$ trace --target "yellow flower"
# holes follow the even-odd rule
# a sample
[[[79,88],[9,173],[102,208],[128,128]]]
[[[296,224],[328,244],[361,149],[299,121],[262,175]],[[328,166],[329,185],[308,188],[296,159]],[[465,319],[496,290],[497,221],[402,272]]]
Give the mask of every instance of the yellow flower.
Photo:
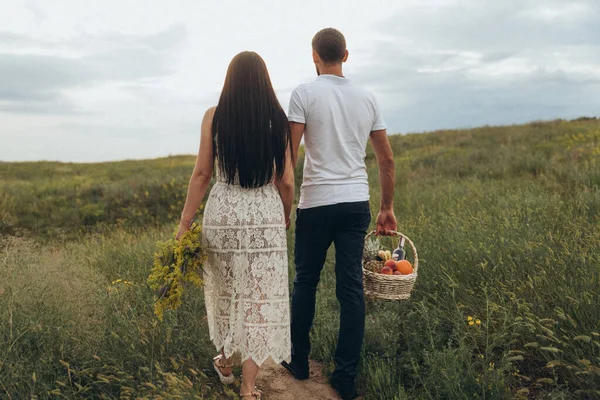
[[[467,321],[472,321],[473,319],[473,317],[472,316],[468,316],[467,319]]]
[[[481,320],[480,319],[476,319],[475,323],[479,325],[481,324]]]
[[[489,364],[489,368],[487,368],[491,371],[494,370],[495,365],[494,362],[490,362]]]
[[[173,239],[165,242],[159,242],[157,251],[154,257],[154,267],[151,274],[148,278],[148,282],[151,288],[156,291],[155,305],[155,313],[159,320],[163,319],[164,311],[177,309],[181,305],[184,292],[183,283],[187,281],[199,288],[203,283],[200,272],[206,260],[206,254],[200,243],[201,229],[199,225],[195,225],[178,240]]]
[[[129,281],[119,278],[119,279],[112,281],[111,285],[115,285],[121,283],[125,284],[130,286],[134,284],[130,281]]]
[[[468,322],[469,326],[471,326],[475,324],[475,322],[471,320],[471,321]]]

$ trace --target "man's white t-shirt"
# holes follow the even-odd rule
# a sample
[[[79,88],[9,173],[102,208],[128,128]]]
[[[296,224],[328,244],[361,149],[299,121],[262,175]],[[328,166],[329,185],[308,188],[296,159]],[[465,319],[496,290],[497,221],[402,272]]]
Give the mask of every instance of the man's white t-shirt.
[[[305,148],[304,176],[301,193],[299,208],[304,209],[341,203],[369,201],[368,177],[365,162],[367,144],[371,131],[386,129],[375,97],[367,91],[355,85],[348,79],[334,75],[320,75],[315,81],[298,86],[293,92],[290,101],[288,117],[290,121],[305,124],[304,140]]]

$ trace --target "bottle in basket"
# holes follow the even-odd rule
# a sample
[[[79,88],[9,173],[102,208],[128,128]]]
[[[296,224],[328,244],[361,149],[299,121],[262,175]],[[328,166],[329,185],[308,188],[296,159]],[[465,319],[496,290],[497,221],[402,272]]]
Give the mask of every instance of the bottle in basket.
[[[405,259],[405,255],[406,255],[404,247],[405,243],[405,239],[406,238],[402,237],[399,244],[398,248],[395,249],[392,255],[392,259],[395,261],[399,261]]]

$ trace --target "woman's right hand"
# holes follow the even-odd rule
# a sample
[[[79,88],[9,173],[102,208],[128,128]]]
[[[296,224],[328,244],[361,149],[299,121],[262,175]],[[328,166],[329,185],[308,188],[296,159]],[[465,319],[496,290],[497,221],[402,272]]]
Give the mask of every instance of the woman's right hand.
[[[190,230],[190,223],[183,220],[181,220],[178,231],[176,236],[176,240],[179,240],[186,232]]]

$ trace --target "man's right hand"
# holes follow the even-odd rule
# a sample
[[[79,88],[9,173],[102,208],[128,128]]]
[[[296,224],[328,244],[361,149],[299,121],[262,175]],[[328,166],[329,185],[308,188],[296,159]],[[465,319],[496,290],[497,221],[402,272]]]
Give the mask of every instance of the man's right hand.
[[[377,224],[376,233],[378,235],[389,236],[394,235],[397,230],[397,222],[393,210],[381,210],[378,215],[376,223]]]

